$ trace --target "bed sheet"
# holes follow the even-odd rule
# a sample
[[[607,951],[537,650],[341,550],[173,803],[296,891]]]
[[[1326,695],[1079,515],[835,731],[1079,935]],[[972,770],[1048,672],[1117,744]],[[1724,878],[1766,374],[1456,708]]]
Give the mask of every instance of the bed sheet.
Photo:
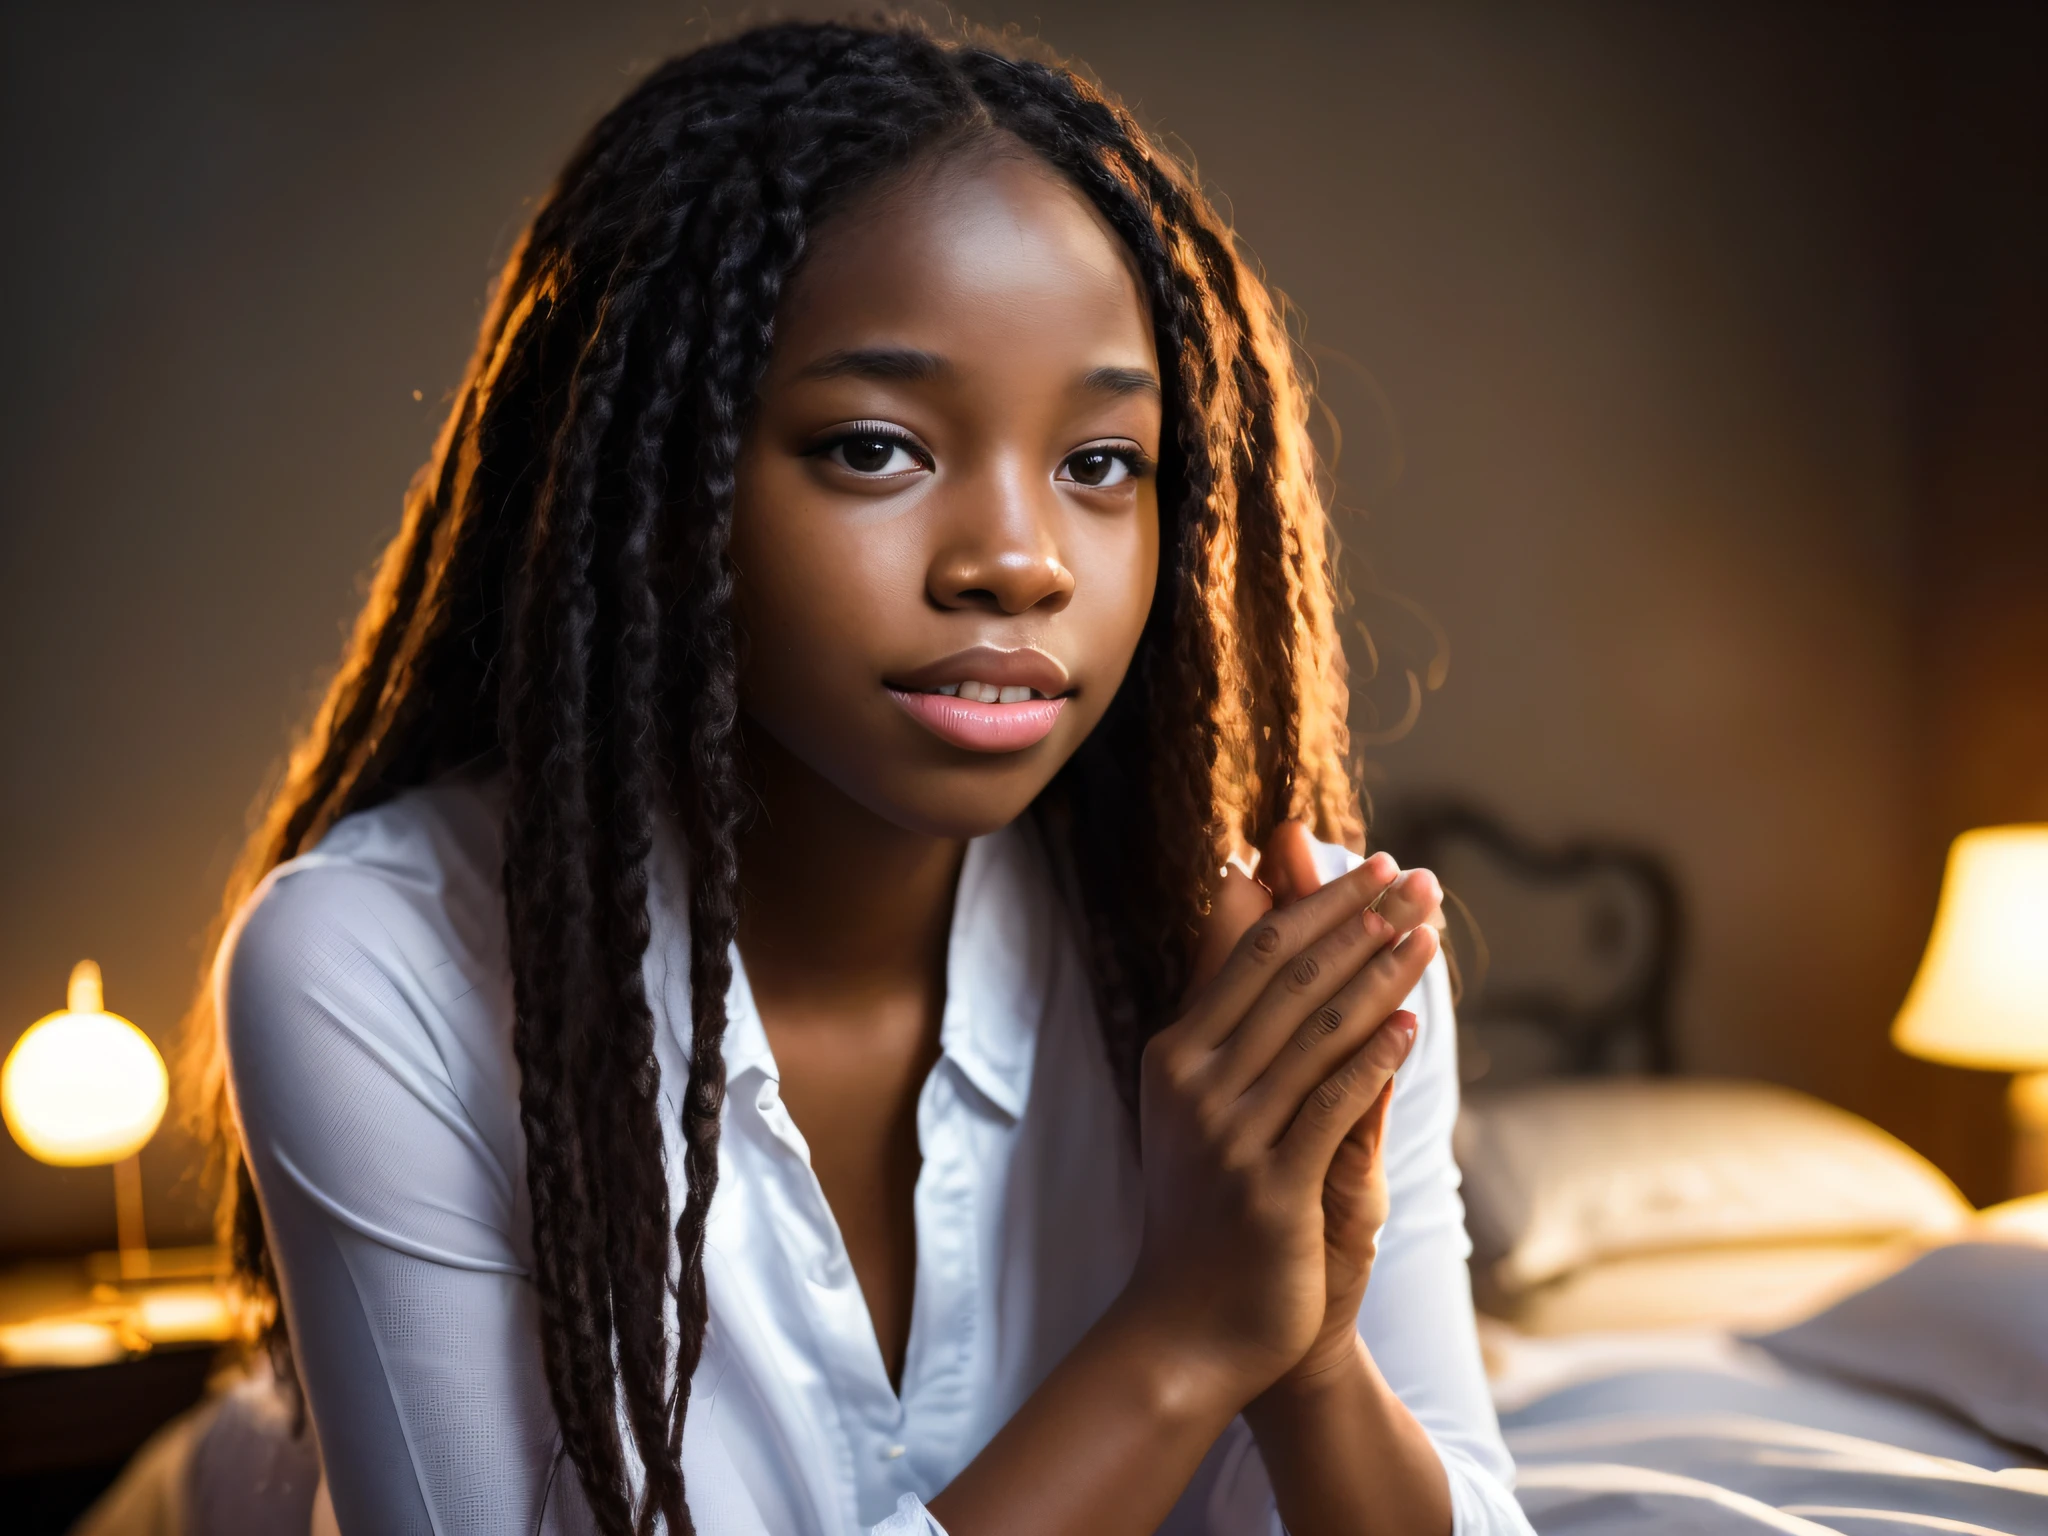
[[[1764,1350],[1713,1330],[1687,1330],[1532,1339],[1495,1326],[1485,1336],[1502,1425],[1519,1468],[1518,1496],[1543,1536],[1602,1536],[1646,1532],[1694,1536],[1754,1536],[1766,1532],[1883,1536],[1945,1532],[1963,1536],[2048,1536],[2048,1473],[2035,1453],[2004,1442],[1936,1406],[1782,1364]]]

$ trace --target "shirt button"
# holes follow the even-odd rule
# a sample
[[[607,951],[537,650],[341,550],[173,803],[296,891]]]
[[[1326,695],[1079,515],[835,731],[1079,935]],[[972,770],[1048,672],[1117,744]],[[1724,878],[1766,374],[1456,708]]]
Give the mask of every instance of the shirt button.
[[[890,1444],[882,1448],[880,1454],[882,1461],[892,1461],[900,1458],[906,1454],[907,1448],[904,1444]]]

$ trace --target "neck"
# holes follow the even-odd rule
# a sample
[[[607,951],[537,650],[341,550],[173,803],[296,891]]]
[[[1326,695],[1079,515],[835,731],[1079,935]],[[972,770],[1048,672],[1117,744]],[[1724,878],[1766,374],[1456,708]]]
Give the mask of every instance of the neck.
[[[739,941],[755,996],[764,1009],[815,1015],[930,990],[942,1001],[953,900],[966,843],[907,831],[853,800],[756,729],[745,736],[759,808],[740,838],[741,910]]]

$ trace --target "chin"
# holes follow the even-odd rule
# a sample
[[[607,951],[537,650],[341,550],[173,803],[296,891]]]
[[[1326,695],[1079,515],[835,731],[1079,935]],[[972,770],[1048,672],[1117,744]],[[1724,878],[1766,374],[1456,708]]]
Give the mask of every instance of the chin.
[[[1024,764],[991,765],[987,768],[974,767],[914,775],[906,782],[866,787],[868,792],[848,790],[877,814],[908,831],[921,835],[952,840],[967,840],[999,831],[1026,813],[1052,777],[1052,771],[1023,772]]]
[[[777,779],[791,772],[836,791],[882,820],[914,835],[964,841],[1000,830],[1024,814],[1089,733],[1095,719],[1069,718],[1042,740],[1019,751],[976,753],[944,743],[887,701],[874,710],[833,708],[830,699],[808,699],[774,711],[757,707],[747,712],[749,734],[764,758],[780,760],[780,768],[763,763]]]

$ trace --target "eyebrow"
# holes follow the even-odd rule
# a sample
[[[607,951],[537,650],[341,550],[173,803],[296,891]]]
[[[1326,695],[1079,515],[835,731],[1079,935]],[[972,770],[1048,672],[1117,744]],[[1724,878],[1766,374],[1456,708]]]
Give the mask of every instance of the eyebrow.
[[[914,383],[931,381],[951,373],[951,366],[943,358],[931,353],[911,348],[854,348],[827,353],[800,370],[799,377],[822,379],[852,377]]]
[[[1092,370],[1082,381],[1083,387],[1092,391],[1118,397],[1140,394],[1147,394],[1157,397],[1162,393],[1157,378],[1147,369],[1108,366]]]
[[[875,347],[843,349],[825,354],[800,370],[798,377],[820,379],[855,377],[897,382],[922,383],[944,378],[954,372],[950,363],[942,356],[914,348]],[[1080,381],[1085,390],[1117,397],[1142,394],[1161,396],[1159,380],[1147,369],[1107,366],[1093,369]]]

